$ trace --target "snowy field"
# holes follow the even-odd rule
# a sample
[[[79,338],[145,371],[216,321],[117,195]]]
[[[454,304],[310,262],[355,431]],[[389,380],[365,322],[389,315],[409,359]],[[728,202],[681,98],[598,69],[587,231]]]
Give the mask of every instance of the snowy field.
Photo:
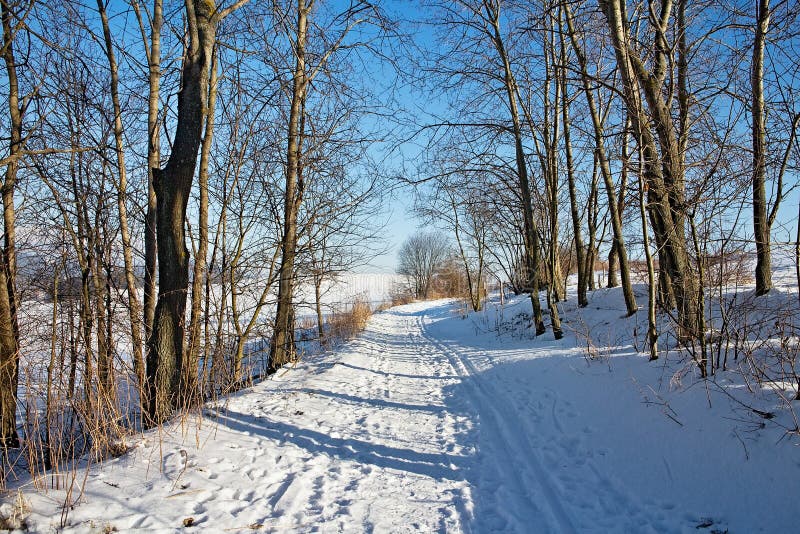
[[[522,326],[531,304],[526,296],[488,304],[486,311],[464,317],[455,301],[422,302],[394,308],[373,316],[364,334],[331,353],[315,356],[193,416],[132,440],[130,452],[103,464],[77,468],[45,482],[61,487],[38,493],[30,483],[22,488],[30,528],[36,531],[101,532],[110,530],[152,532],[642,532],[729,533],[797,532],[800,491],[800,437],[785,430],[797,426],[785,404],[773,390],[746,391],[738,373],[721,371],[710,381],[701,381],[684,355],[674,352],[650,364],[642,354],[646,311],[624,320],[621,294],[617,289],[593,291],[589,308],[577,310],[567,301],[563,315],[568,335],[556,342],[550,333],[535,339]],[[772,302],[797,306],[797,293],[775,290]],[[767,420],[751,407],[775,416]]]
[[[325,312],[335,309],[339,309],[346,305],[350,305],[355,300],[360,299],[376,307],[391,300],[392,294],[397,292],[398,288],[403,286],[405,282],[405,277],[396,274],[382,273],[342,273],[334,281],[324,280],[321,290],[321,302]],[[313,315],[314,289],[311,284],[304,284],[297,288],[297,295],[295,295],[295,302],[304,303],[296,313],[300,316],[308,316]]]

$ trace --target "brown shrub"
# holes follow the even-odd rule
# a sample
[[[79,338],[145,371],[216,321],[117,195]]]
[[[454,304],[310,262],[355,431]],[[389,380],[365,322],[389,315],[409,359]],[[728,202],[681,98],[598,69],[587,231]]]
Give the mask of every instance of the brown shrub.
[[[330,334],[332,338],[343,340],[351,339],[364,330],[368,321],[372,314],[372,310],[367,302],[357,298],[352,304],[346,307],[343,311],[335,312],[329,320]]]
[[[398,287],[390,294],[390,303],[391,307],[408,304],[414,301],[414,297],[411,291],[406,288],[402,287]]]
[[[703,257],[706,276],[705,284],[707,287],[726,286],[736,286],[754,283],[753,266],[752,257],[745,253],[737,251],[721,254],[709,254]]]

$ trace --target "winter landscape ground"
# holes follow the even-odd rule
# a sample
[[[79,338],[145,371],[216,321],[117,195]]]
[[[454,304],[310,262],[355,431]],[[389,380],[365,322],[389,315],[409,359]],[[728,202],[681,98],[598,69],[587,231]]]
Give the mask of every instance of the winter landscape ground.
[[[708,381],[699,381],[685,355],[673,350],[654,363],[634,351],[638,342],[629,332],[642,331],[645,317],[625,318],[621,293],[614,289],[594,291],[588,308],[579,310],[564,303],[568,335],[556,342],[550,333],[534,339],[524,323],[531,303],[524,295],[500,303],[495,295],[483,312],[464,314],[462,304],[452,299],[415,303],[376,313],[361,337],[326,353],[309,357],[249,389],[133,440],[128,453],[99,465],[81,466],[44,481],[47,491],[37,491],[30,482],[6,499],[5,510],[23,501],[28,527],[35,531],[272,532],[794,532],[797,527],[800,461],[791,405],[773,390],[746,388],[734,364]],[[774,289],[771,306],[796,308],[797,294]]]
[[[800,527],[800,1],[509,0],[0,0],[0,434],[0,529],[39,532],[148,532],[793,533]]]

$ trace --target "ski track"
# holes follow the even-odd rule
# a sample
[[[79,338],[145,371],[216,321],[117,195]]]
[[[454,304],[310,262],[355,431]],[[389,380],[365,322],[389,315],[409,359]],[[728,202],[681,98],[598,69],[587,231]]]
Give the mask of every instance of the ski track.
[[[482,426],[481,433],[487,438],[480,441],[489,445],[489,450],[483,452],[482,458],[493,463],[501,475],[499,482],[504,492],[497,491],[497,501],[489,509],[508,515],[507,519],[513,521],[513,527],[520,532],[530,530],[539,532],[554,531],[569,533],[575,532],[574,526],[561,504],[558,492],[539,463],[538,454],[527,441],[524,433],[514,432],[509,428],[507,420],[509,416],[524,427],[525,417],[512,417],[515,412],[501,393],[489,383],[481,380],[479,371],[465,354],[438,341],[427,332],[424,318],[419,318],[418,325],[424,339],[441,355],[445,356],[454,370],[471,390],[470,400],[479,417]],[[544,516],[538,507],[545,503],[549,516]],[[497,527],[506,531],[509,526],[501,522]],[[514,461],[510,459],[525,459],[522,461]],[[485,464],[481,469],[486,472]]]
[[[501,482],[514,505],[508,510],[506,497],[485,487],[480,492],[488,502],[484,503],[479,531],[554,532],[635,532],[639,533],[692,532],[692,517],[680,518],[677,525],[669,516],[675,505],[651,503],[646,506],[627,492],[595,462],[596,454],[604,455],[607,451],[593,450],[586,437],[592,430],[578,425],[579,415],[572,402],[563,398],[554,390],[544,386],[545,380],[516,388],[508,382],[514,378],[498,374],[487,380],[486,370],[498,364],[486,350],[460,345],[458,333],[442,339],[448,332],[435,333],[435,323],[429,316],[423,316],[418,323],[424,339],[449,361],[456,373],[463,378],[469,392],[466,396],[481,423],[481,444],[486,448],[477,460],[478,479],[481,484],[492,462],[502,474]],[[546,354],[560,348],[559,343],[541,340],[527,352]],[[511,523],[495,525],[488,519],[496,510],[503,510],[510,515]]]
[[[121,530],[175,531],[212,530],[404,532],[670,532],[669,507],[640,503],[604,472],[588,442],[589,428],[576,428],[576,409],[556,392],[534,384],[522,389],[501,373],[486,374],[497,364],[490,353],[468,345],[469,335],[439,331],[437,322],[453,316],[449,305],[413,304],[376,315],[362,336],[330,355],[299,366],[206,410],[200,428],[166,436],[159,452],[156,445],[140,445],[132,454],[91,470],[81,504],[70,513],[68,530],[88,531],[105,522]],[[118,487],[114,500],[104,496],[103,484]],[[57,519],[33,515],[40,526],[54,525]],[[448,328],[469,329],[469,323],[450,320]],[[138,500],[148,498],[159,505],[149,509]],[[183,529],[182,521],[192,516],[193,526]],[[50,501],[58,502],[58,493],[51,492]]]

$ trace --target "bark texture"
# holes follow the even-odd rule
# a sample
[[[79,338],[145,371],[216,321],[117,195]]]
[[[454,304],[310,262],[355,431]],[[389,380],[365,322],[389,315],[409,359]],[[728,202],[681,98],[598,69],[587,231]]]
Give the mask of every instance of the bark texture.
[[[152,424],[158,424],[166,420],[176,408],[186,407],[197,400],[199,392],[189,387],[188,374],[197,374],[197,369],[187,369],[187,352],[184,346],[185,316],[188,285],[188,264],[189,254],[185,242],[185,223],[186,209],[195,171],[208,101],[210,67],[218,19],[214,2],[209,0],[186,0],[186,11],[188,45],[183,62],[181,87],[178,99],[178,116],[172,151],[165,167],[154,171],[154,186],[157,203],[157,233],[159,288],[152,332],[148,345],[147,368],[149,387],[148,411]]]
[[[274,371],[295,358],[293,298],[295,260],[297,251],[297,218],[304,191],[302,167],[303,133],[304,123],[303,119],[307,87],[305,54],[308,18],[313,3],[306,0],[297,0],[297,19],[295,49],[295,64],[293,76],[292,96],[288,126],[288,137],[284,208],[284,225],[281,243],[282,256],[279,277],[278,300],[273,336],[271,341],[269,370]]]
[[[10,122],[9,143],[9,156],[0,190],[3,208],[3,245],[0,254],[0,447],[15,447],[19,445],[19,439],[16,430],[16,407],[19,367],[19,334],[17,325],[15,235],[15,214],[14,193],[17,181],[18,160],[22,152],[22,128],[23,108],[20,102],[13,38],[12,17],[7,1],[2,1],[3,55],[8,82],[8,105]]]
[[[753,220],[756,249],[756,265],[755,269],[756,295],[760,296],[766,294],[772,287],[770,241],[770,225],[767,213],[767,202],[765,188],[767,163],[766,158],[766,124],[763,79],[765,46],[770,17],[770,0],[757,0],[756,22],[751,69],[752,103],[751,109],[752,119],[753,173]]]
[[[643,60],[632,47],[625,3],[621,0],[599,0],[600,7],[606,17],[623,83],[625,101],[635,136],[641,147],[644,160],[645,185],[648,195],[648,208],[657,246],[660,251],[660,283],[670,285],[664,288],[666,295],[673,295],[677,311],[679,336],[684,343],[697,337],[698,312],[696,283],[692,273],[685,233],[686,206],[685,195],[684,156],[678,134],[685,135],[685,130],[678,133],[663,91],[672,51],[666,36],[672,8],[672,1],[663,0],[657,15],[651,16],[655,34],[652,67],[646,67]]]

